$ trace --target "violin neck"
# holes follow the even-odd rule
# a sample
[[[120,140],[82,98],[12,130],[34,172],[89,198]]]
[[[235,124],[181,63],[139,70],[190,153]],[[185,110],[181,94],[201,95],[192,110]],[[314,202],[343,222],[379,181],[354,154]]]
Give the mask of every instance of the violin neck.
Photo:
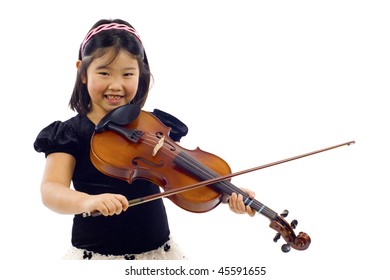
[[[230,195],[233,193],[240,194],[243,196],[243,200],[245,204],[250,206],[254,210],[272,220],[276,219],[278,215],[277,213],[269,208],[265,205],[255,199],[251,199],[247,193],[242,190],[231,183],[230,181],[225,180],[213,184],[212,186],[218,189],[224,193]],[[192,174],[201,180],[207,180],[220,177],[221,176],[211,169],[192,157],[183,151],[179,152],[173,162],[179,166]]]
[[[233,193],[241,194],[243,196],[243,200],[245,205],[249,205],[252,209],[272,220],[274,220],[277,218],[278,214],[274,211],[255,199],[251,199],[248,194],[228,181],[217,182],[214,186],[215,186],[220,189],[225,193],[230,195]]]

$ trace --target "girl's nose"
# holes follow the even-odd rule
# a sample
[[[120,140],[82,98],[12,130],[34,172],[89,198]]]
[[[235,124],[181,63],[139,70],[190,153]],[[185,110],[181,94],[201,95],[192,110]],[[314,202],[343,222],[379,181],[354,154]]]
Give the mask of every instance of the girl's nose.
[[[109,87],[109,90],[117,91],[122,89],[122,83],[120,78],[114,78],[113,76],[112,81],[111,79],[108,89]]]

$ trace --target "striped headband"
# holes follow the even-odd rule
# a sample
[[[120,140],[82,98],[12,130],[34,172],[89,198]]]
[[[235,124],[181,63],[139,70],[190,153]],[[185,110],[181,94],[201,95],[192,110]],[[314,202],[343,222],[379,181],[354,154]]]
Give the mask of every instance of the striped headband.
[[[108,24],[103,24],[91,30],[86,36],[81,46],[81,54],[83,57],[85,46],[93,36],[101,32],[102,31],[115,29],[118,30],[125,30],[132,34],[142,43],[142,42],[139,35],[135,29],[123,24],[114,23],[110,23]]]

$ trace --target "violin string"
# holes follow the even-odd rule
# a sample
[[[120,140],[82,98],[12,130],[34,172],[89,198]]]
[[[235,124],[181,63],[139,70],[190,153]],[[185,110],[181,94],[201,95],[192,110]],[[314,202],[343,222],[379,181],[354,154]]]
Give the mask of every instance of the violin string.
[[[250,199],[248,195],[240,189],[238,188],[228,181],[221,181],[215,184],[215,185],[230,195],[233,192],[240,194],[244,197],[244,201],[246,205],[248,205],[253,209],[266,216],[269,218],[274,219],[277,214],[266,206],[258,201],[254,199]],[[198,176],[202,179],[209,179],[216,178],[221,175],[216,173],[211,169],[194,159],[189,155],[183,152],[179,154],[181,165],[186,165],[188,170],[196,170],[196,172],[203,172],[203,175]]]
[[[195,170],[203,172],[203,177],[201,174],[200,176],[203,180],[215,178],[219,176],[218,174],[213,171],[185,153],[181,156],[168,148],[167,148],[164,140],[164,144],[161,149],[167,155],[172,159],[174,159],[179,156],[180,156],[181,165],[185,165],[188,171]],[[250,199],[248,195],[244,192],[229,182],[227,181],[222,181],[215,184],[222,185],[222,190],[228,193],[230,196],[232,192],[243,195],[245,203],[262,214],[269,218],[274,219],[277,213],[258,201],[254,199]],[[147,133],[146,137],[142,139],[144,143],[150,146],[154,146],[157,144],[155,136],[151,133]],[[168,146],[171,147],[172,143]]]
[[[161,138],[157,138],[158,140],[156,141],[156,136],[152,133],[145,132],[147,138],[141,137],[143,141],[142,142],[148,146],[153,147],[155,147],[160,139]],[[167,155],[172,159],[174,159],[175,155],[170,149],[166,147],[167,145],[165,139],[163,145],[161,148],[161,149],[163,152],[166,150],[172,153],[165,153]],[[150,135],[152,136],[149,136]]]
[[[181,166],[186,168],[187,171],[196,170],[197,173],[203,173],[197,175],[203,180],[211,179],[216,178],[220,175],[215,172],[186,153],[185,152],[177,153],[168,148],[174,146],[169,141],[165,139],[162,147],[161,148],[161,152],[163,152],[173,160],[178,157],[180,157]],[[234,192],[243,196],[245,204],[256,210],[269,218],[274,219],[277,213],[255,199],[251,199],[245,192],[238,188],[228,181],[220,181],[214,185],[216,185],[223,189],[222,191],[226,192],[230,195]],[[142,137],[143,143],[151,147],[156,146],[157,142],[156,139],[161,140],[152,133],[146,132],[146,137]]]

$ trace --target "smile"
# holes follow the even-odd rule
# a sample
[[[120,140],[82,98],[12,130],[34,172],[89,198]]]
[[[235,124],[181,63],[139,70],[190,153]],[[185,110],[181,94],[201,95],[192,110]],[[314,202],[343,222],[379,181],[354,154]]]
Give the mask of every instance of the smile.
[[[105,96],[107,99],[115,101],[116,100],[120,100],[122,97],[123,96],[115,95],[105,95]]]

